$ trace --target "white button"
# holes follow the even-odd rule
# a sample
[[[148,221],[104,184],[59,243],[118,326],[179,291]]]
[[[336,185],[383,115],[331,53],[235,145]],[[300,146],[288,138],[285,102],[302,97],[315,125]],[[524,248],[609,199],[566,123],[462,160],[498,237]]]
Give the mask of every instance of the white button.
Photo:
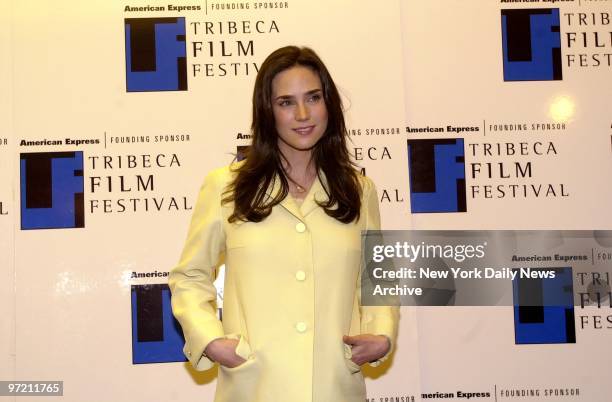
[[[296,272],[295,276],[298,281],[302,281],[305,280],[306,276],[306,273],[303,271],[301,270]]]
[[[297,232],[302,233],[306,230],[306,225],[304,223],[300,222],[298,223],[297,223],[295,227]]]
[[[296,330],[301,333],[305,332],[307,327],[307,326],[304,322],[300,322],[296,324]]]

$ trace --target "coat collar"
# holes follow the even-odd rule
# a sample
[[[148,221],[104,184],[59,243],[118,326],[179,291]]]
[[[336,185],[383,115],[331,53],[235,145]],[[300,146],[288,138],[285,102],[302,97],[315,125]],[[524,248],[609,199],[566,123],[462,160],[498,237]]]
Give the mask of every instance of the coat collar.
[[[296,203],[293,197],[289,194],[281,201],[280,205],[297,218],[301,220],[304,220],[306,216],[315,210],[318,206],[316,201],[323,202],[327,200],[328,198],[324,188],[327,184],[326,178],[323,172],[319,170],[319,175],[317,175],[303,202],[302,202],[301,206]],[[280,192],[281,185],[280,182],[280,178],[277,174],[273,181],[269,186],[266,192],[269,197],[273,197]]]

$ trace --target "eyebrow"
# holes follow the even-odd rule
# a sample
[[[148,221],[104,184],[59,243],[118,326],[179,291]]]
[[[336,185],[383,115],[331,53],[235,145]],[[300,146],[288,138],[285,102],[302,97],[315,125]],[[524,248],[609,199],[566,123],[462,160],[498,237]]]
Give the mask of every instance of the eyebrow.
[[[278,100],[291,99],[295,97],[292,95],[282,95],[277,97],[273,100]],[[319,92],[322,92],[322,89],[318,88],[316,89],[310,90],[305,93],[306,96],[315,94]]]

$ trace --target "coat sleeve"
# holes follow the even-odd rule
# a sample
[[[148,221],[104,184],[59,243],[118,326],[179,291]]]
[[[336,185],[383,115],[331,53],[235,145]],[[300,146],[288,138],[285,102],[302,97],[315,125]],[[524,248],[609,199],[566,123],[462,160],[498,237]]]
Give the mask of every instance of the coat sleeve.
[[[213,367],[214,362],[202,355],[207,345],[213,340],[224,336],[222,322],[217,318],[216,305],[217,292],[214,283],[214,270],[225,247],[225,237],[221,209],[222,182],[218,173],[213,172],[206,177],[200,191],[194,209],[185,245],[178,264],[169,274],[169,286],[172,294],[171,301],[173,314],[181,325],[185,339],[184,354],[196,370],[203,371]]]
[[[394,349],[396,340],[399,317],[399,308],[397,305],[381,306],[363,306],[361,303],[361,283],[363,267],[360,270],[358,282],[358,293],[361,316],[361,333],[366,334],[385,335],[389,340],[390,344],[390,348],[386,355],[379,359],[368,364],[374,367],[380,365],[383,361],[387,359]],[[378,195],[374,184],[370,179],[365,178],[363,202],[363,210],[365,214],[362,219],[365,219],[365,230],[380,230],[380,219]]]

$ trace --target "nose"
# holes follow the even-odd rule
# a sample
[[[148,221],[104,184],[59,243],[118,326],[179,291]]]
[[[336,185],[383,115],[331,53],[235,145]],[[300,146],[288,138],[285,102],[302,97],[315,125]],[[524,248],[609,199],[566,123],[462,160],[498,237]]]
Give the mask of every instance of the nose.
[[[295,119],[298,121],[304,121],[309,119],[310,113],[308,106],[303,102],[298,102],[295,112]]]

